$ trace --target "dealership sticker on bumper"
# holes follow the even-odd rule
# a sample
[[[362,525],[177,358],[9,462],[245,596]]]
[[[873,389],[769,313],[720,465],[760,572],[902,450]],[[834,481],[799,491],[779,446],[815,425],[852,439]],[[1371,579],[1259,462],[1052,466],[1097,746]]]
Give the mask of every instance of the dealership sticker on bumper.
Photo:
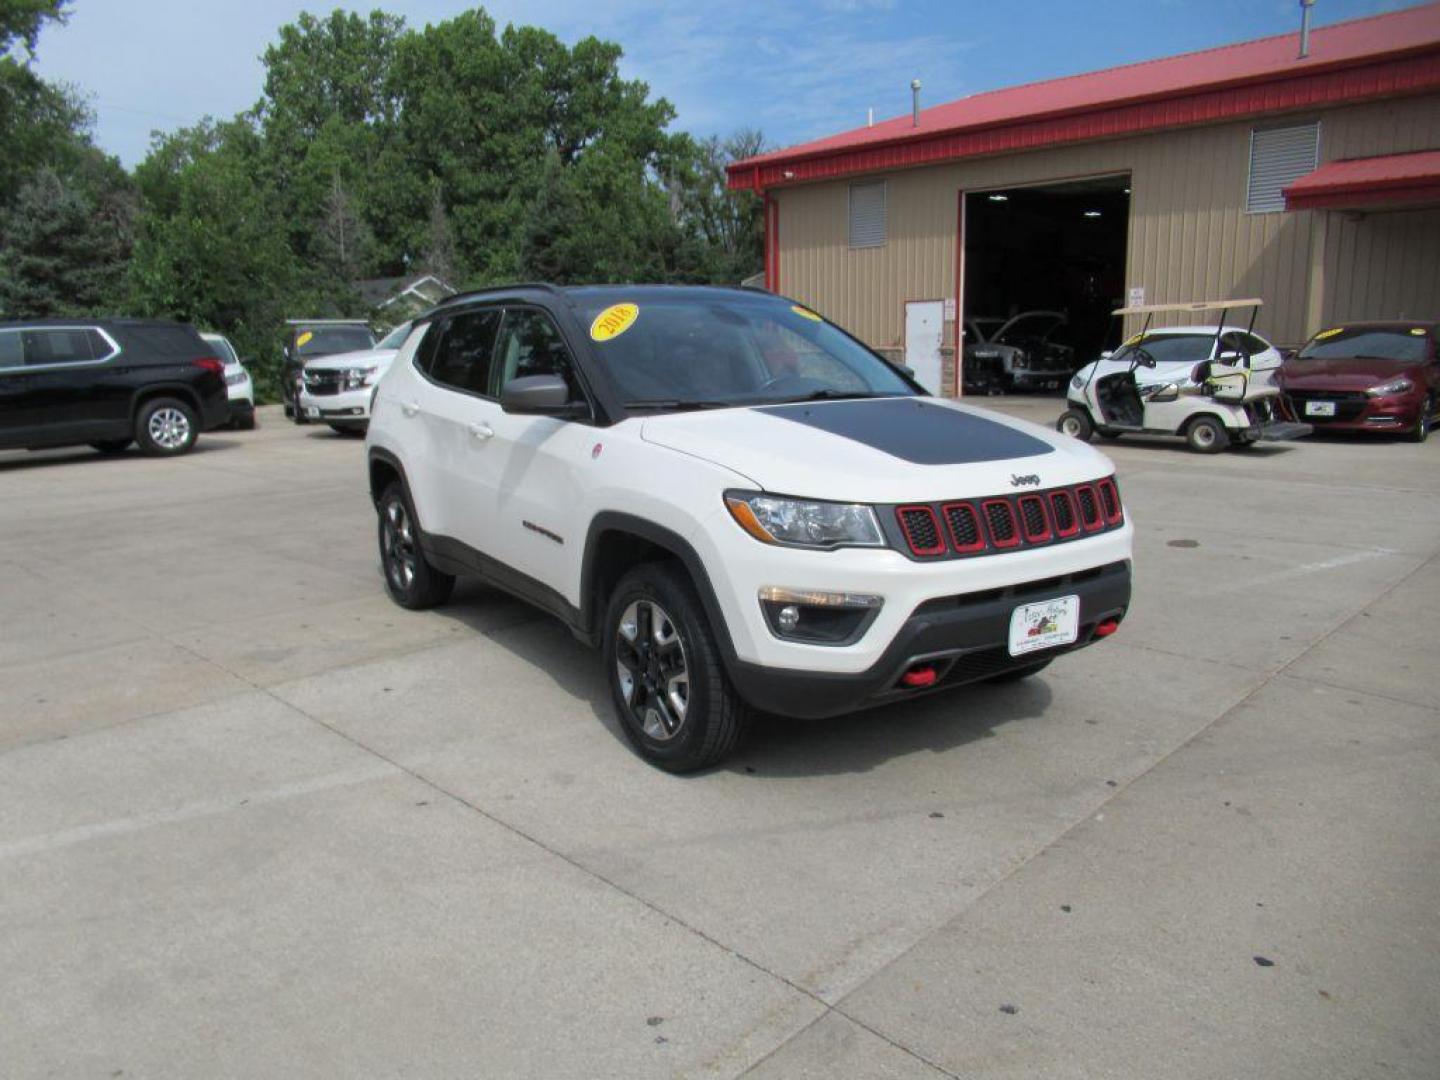
[[[1017,607],[1012,614],[1009,636],[1009,652],[1011,656],[1019,656],[1040,650],[1074,643],[1078,637],[1080,598],[1073,595]]]
[[[1305,415],[1312,416],[1333,417],[1336,413],[1336,404],[1332,401],[1311,400],[1305,403]]]

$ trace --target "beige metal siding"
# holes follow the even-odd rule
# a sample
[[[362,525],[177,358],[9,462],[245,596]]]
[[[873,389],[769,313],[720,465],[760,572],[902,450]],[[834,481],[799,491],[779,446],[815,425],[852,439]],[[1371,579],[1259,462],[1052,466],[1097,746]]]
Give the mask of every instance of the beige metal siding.
[[[1145,286],[1147,302],[1160,303],[1216,297],[1261,295],[1267,302],[1257,327],[1280,342],[1301,342],[1312,328],[1305,326],[1312,229],[1310,213],[1245,213],[1251,128],[1321,121],[1321,161],[1440,147],[1440,97],[1432,96],[1262,120],[1182,130],[1137,138],[989,158],[887,174],[889,235],[884,247],[851,250],[847,245],[846,180],[775,191],[780,210],[780,290],[817,308],[877,348],[902,346],[904,301],[956,296],[956,245],[959,192],[1129,172],[1132,189],[1126,284]],[[1435,310],[1434,221],[1421,213],[1386,225],[1388,214],[1332,223],[1327,238],[1326,312],[1361,309],[1391,294],[1406,297],[1405,303]],[[1423,281],[1413,276],[1432,267]]]

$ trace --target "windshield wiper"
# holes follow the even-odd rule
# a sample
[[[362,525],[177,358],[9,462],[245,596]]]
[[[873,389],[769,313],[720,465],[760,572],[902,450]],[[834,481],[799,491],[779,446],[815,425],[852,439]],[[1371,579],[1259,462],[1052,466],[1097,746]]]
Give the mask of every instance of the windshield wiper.
[[[676,411],[726,408],[738,406],[737,402],[718,400],[686,399],[643,399],[625,402],[624,406],[627,411],[650,410],[672,410]]]
[[[870,391],[847,391],[825,388],[798,397],[782,399],[775,402],[769,402],[765,404],[778,404],[825,400],[847,400],[894,396],[890,394]]]

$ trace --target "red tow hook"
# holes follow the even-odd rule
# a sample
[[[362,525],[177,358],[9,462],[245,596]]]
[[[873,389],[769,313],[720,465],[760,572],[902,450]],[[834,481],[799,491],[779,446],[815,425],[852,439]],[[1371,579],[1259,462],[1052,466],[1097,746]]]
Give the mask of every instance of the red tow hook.
[[[1094,632],[1094,637],[1099,638],[1108,637],[1117,631],[1119,627],[1119,620],[1115,618],[1110,618],[1102,621],[1096,625]]]
[[[937,680],[938,674],[936,668],[930,665],[916,665],[902,675],[901,682],[905,686],[913,688],[921,688],[934,685]]]

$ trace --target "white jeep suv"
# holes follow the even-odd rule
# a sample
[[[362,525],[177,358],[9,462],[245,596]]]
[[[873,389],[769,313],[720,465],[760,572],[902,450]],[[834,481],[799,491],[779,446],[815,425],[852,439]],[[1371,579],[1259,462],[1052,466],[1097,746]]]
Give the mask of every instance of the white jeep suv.
[[[824,718],[969,682],[1020,678],[1115,631],[1129,604],[1132,535],[1108,459],[1090,447],[1034,425],[933,397],[836,326],[793,301],[752,290],[653,286],[555,288],[519,285],[456,296],[420,318],[378,388],[368,435],[369,476],[387,590],[404,607],[421,608],[445,601],[457,575],[477,575],[559,617],[583,640],[599,646],[623,729],[644,758],[674,772],[712,765],[736,747],[752,710]]]

